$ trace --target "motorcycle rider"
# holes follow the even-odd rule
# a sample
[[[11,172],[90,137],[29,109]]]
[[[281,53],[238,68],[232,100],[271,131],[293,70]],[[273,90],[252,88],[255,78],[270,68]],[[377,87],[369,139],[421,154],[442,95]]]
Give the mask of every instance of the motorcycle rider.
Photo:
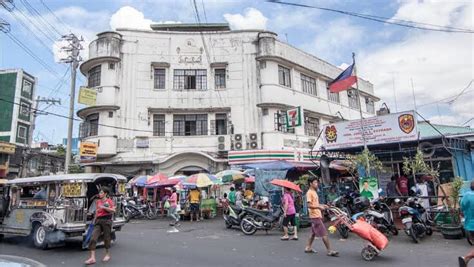
[[[470,191],[465,193],[461,201],[461,209],[464,215],[465,220],[464,225],[467,234],[474,238],[474,208],[473,210],[474,204],[474,181],[472,181],[470,185]],[[461,267],[466,267],[471,259],[474,258],[474,249],[472,249],[463,257],[458,257],[459,265]]]
[[[331,249],[331,245],[328,236],[325,226],[322,220],[322,212],[328,207],[319,203],[319,198],[317,193],[318,187],[318,181],[315,176],[308,179],[309,189],[306,195],[308,206],[308,210],[309,216],[311,220],[311,226],[312,232],[305,249],[305,253],[317,253],[312,249],[312,245],[316,237],[321,237],[326,248],[328,256],[336,257],[340,254],[338,252]]]

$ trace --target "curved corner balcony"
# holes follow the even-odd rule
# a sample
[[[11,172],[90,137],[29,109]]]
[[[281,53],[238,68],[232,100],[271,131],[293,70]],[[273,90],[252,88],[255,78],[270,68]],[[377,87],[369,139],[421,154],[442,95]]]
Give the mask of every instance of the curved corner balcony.
[[[89,60],[85,61],[80,67],[81,73],[85,75],[91,68],[99,64],[106,62],[120,62],[120,56],[122,36],[118,33],[109,31],[97,34],[97,39],[93,41],[89,44]]]
[[[120,107],[115,105],[105,105],[101,106],[92,106],[81,109],[77,111],[77,116],[84,120],[88,115],[89,115],[103,111],[115,111],[119,109],[120,109]]]
[[[93,67],[103,63],[115,63],[120,62],[120,58],[119,57],[111,56],[101,56],[99,57],[91,58],[80,65],[80,69],[81,73],[85,76],[87,76],[88,71]]]

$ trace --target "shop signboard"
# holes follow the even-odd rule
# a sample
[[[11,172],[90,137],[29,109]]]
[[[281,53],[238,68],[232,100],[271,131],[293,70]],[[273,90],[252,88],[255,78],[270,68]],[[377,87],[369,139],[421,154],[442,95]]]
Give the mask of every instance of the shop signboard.
[[[359,185],[360,195],[368,198],[371,200],[379,197],[378,188],[378,181],[376,177],[366,177],[359,179]]]
[[[86,163],[93,162],[96,160],[97,156],[97,151],[98,147],[97,143],[89,142],[81,142],[80,147],[80,162],[82,163]]]
[[[9,143],[1,141],[0,142],[0,154],[15,154],[16,145],[14,144]]]
[[[302,125],[302,116],[301,107],[295,107],[297,108],[290,109],[286,111],[286,127],[288,128],[292,128],[297,127]]]
[[[90,106],[96,105],[97,92],[96,90],[85,87],[80,87],[79,95],[78,100],[79,103]]]
[[[364,135],[367,145],[404,142],[417,140],[418,136],[417,124],[416,117],[413,111],[371,117],[363,119],[362,123],[364,130]],[[357,147],[364,145],[361,128],[361,120],[352,120],[323,125],[323,137],[324,147],[329,150]]]

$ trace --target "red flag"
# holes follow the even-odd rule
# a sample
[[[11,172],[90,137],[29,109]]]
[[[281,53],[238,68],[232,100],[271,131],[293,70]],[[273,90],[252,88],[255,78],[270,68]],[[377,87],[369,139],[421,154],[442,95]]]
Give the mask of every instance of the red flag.
[[[335,79],[331,82],[329,84],[329,88],[331,93],[336,93],[349,89],[351,86],[357,82],[357,77],[353,74],[354,68],[354,63],[347,68]]]

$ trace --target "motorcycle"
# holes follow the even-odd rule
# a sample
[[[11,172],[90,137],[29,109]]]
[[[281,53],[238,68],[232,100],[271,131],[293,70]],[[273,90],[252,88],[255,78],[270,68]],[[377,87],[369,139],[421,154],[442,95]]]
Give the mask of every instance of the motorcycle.
[[[281,208],[278,208],[275,212],[268,211],[264,211],[251,208],[245,208],[246,215],[242,219],[240,225],[241,231],[246,235],[251,235],[255,234],[257,230],[264,230],[268,232],[270,230],[281,227],[283,218],[283,212]]]
[[[229,205],[223,215],[223,216],[227,230],[228,229],[232,228],[234,226],[240,226],[242,219],[245,215],[245,208],[240,208],[236,206],[233,206]]]
[[[415,197],[411,197],[407,199],[406,204],[399,208],[399,212],[404,228],[405,233],[412,238],[415,243],[418,243],[420,239],[426,235],[432,235],[433,231],[431,227],[432,223],[427,219],[426,210],[421,204],[421,200]],[[400,202],[398,199],[395,201]]]
[[[379,198],[375,198],[377,199],[372,200],[369,208],[364,211],[354,215],[354,218],[359,218],[357,217],[363,216],[368,223],[381,232],[386,236],[389,237],[393,235],[398,235],[398,230],[395,225],[393,218],[393,214],[389,206],[385,203]]]
[[[155,219],[158,213],[157,209],[153,207],[153,205],[149,202],[145,204],[136,204],[136,202],[132,200],[124,200],[126,199],[122,200],[122,211],[123,215],[127,222],[131,219],[139,217],[143,218],[144,217],[145,217],[151,220],[151,219]]]

